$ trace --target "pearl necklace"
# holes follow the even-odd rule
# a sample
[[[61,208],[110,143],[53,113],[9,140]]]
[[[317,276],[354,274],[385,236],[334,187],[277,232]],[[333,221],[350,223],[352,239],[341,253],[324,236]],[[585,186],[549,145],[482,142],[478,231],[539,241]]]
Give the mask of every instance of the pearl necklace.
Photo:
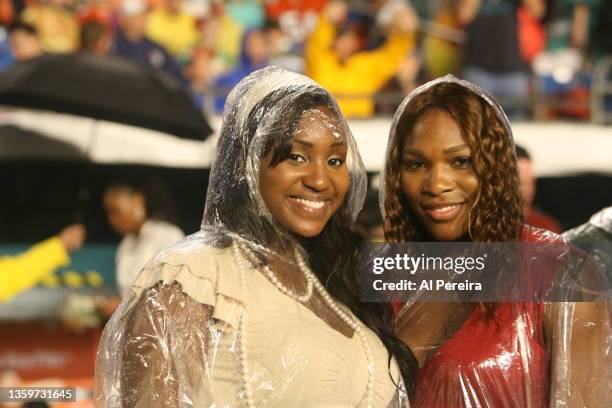
[[[365,408],[371,408],[373,395],[375,378],[373,356],[364,329],[337,305],[324,287],[319,281],[296,249],[295,254],[298,267],[305,275],[307,280],[307,289],[305,295],[299,296],[284,286],[267,265],[262,268],[267,277],[280,291],[300,301],[305,298],[310,299],[313,286],[321,296],[326,305],[359,336],[366,355],[368,375],[366,387],[361,401],[365,403]],[[244,403],[247,408],[255,408],[249,375],[249,369],[247,359],[247,350],[248,346],[246,333],[247,321],[247,315],[243,305],[238,327],[238,339],[241,378],[244,389]],[[239,278],[243,292],[246,291],[246,271],[248,267],[241,255],[241,250],[249,256],[254,256],[247,247],[235,241],[232,247],[233,255],[238,266]]]
[[[307,265],[297,249],[295,249],[294,254],[298,268],[306,277],[306,290],[303,295],[299,295],[289,288],[283,285],[283,284],[278,278],[276,274],[274,274],[267,264],[262,267],[262,271],[267,278],[283,293],[295,299],[301,303],[307,303],[311,298],[313,293],[314,281],[316,280],[310,272]],[[239,242],[237,245],[240,252],[244,253],[250,260],[254,260],[255,256],[251,250]]]

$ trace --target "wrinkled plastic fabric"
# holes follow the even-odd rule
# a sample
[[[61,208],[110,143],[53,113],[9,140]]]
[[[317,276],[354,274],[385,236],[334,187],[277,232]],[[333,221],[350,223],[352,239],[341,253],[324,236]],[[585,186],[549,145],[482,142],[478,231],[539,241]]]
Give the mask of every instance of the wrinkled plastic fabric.
[[[599,267],[606,272],[609,282],[612,282],[612,207],[607,207],[593,215],[588,222],[575,228],[565,232],[563,235],[570,243],[590,254]]]
[[[486,407],[491,408],[594,407],[612,407],[612,333],[610,325],[610,287],[603,268],[596,258],[609,259],[610,252],[593,250],[594,246],[609,247],[609,243],[599,242],[605,229],[589,224],[567,235],[570,241],[594,241],[583,249],[596,252],[592,256],[572,246],[565,237],[543,230],[525,227],[521,241],[527,247],[537,245],[538,250],[525,256],[525,263],[518,268],[516,278],[526,290],[540,291],[542,284],[549,285],[546,293],[554,293],[554,297],[540,301],[534,296],[534,302],[435,302],[428,291],[416,292],[397,314],[397,334],[411,347],[420,363],[413,408],[449,408]],[[398,111],[389,137],[388,150],[399,140],[395,132],[400,114],[416,95],[442,82],[453,82],[466,87],[495,107],[509,130],[509,125],[501,108],[488,94],[472,84],[448,76],[424,85],[408,96]],[[384,213],[385,188],[381,182],[380,207]],[[595,224],[610,226],[610,222],[597,215]]]
[[[344,325],[316,294],[305,305],[284,294],[258,269],[263,261],[296,266],[291,252],[283,252],[282,242],[301,248],[272,218],[262,198],[259,186],[259,168],[268,139],[288,134],[292,128],[281,119],[287,109],[294,109],[298,96],[308,93],[329,94],[309,78],[273,67],[255,72],[240,82],[228,97],[214,165],[211,172],[201,231],[159,254],[147,264],[133,285],[131,295],[124,300],[105,328],[97,355],[95,401],[96,407],[230,407],[247,406],[246,385],[252,390],[252,406],[279,407],[353,407],[361,405],[368,377],[367,359],[358,335],[346,333]],[[365,329],[374,357],[374,382],[373,407],[406,407],[408,403],[395,361],[388,365],[388,353],[374,333]],[[350,186],[345,202],[354,218],[363,204],[366,187],[366,175],[353,137],[332,98],[331,115],[309,112],[346,141]],[[260,217],[271,225],[255,240],[239,232],[240,220],[233,219],[227,224],[227,212],[241,205],[251,206],[253,217]],[[248,192],[248,201],[236,203],[235,192],[243,190]],[[253,253],[234,252],[232,245],[238,241]],[[248,371],[244,369],[243,352],[246,357]],[[303,288],[291,288],[299,294]]]

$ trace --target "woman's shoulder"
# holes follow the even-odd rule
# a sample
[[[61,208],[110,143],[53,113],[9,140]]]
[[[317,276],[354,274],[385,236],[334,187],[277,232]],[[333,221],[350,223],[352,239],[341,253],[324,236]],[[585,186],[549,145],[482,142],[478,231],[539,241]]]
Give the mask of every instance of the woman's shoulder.
[[[164,265],[183,266],[197,269],[196,273],[203,274],[209,274],[210,269],[218,264],[219,261],[226,261],[229,257],[231,260],[231,251],[230,247],[223,247],[217,246],[199,232],[186,237],[185,239],[175,243],[158,252],[146,265],[144,269],[152,269]]]
[[[177,282],[181,285],[182,291],[198,302],[214,306],[219,294],[240,301],[242,297],[236,265],[232,255],[231,247],[218,247],[213,244],[201,234],[194,234],[172,245],[161,251],[146,264],[142,272],[133,284],[133,289],[138,293],[160,282],[167,284]]]

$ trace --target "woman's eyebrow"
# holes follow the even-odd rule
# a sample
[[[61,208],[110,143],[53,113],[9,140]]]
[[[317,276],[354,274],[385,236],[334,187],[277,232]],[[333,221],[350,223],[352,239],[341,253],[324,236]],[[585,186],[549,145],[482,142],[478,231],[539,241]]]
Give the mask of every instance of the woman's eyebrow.
[[[445,149],[443,151],[444,154],[448,154],[453,153],[457,151],[461,150],[465,148],[469,148],[469,145],[465,144],[461,144],[463,145],[459,145]]]
[[[312,143],[302,140],[295,139],[294,142],[301,145],[312,148],[314,146]],[[333,142],[330,146],[330,148],[333,148],[342,146],[346,145],[344,141],[335,141],[337,142]]]
[[[298,144],[300,144],[304,146],[312,148],[313,146],[313,144],[312,143],[301,140],[299,140],[295,139],[294,142]]]
[[[410,154],[418,156],[424,156],[424,154],[419,150],[415,148],[411,147],[404,147],[404,148],[402,151],[402,155],[407,153]]]

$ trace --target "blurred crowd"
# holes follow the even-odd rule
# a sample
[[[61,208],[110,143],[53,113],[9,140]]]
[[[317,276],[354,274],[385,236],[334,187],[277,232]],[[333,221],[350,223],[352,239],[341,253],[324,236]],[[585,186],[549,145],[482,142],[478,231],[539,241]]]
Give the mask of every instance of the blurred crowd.
[[[588,98],[592,69],[597,62],[612,54],[612,6],[605,0],[377,0],[368,1],[295,0],[0,0],[0,18],[6,35],[0,35],[0,67],[5,68],[19,61],[47,53],[87,52],[104,55],[111,54],[145,64],[174,78],[194,93],[194,102],[209,112],[221,113],[226,94],[241,78],[266,65],[276,65],[307,74],[334,93],[345,116],[358,117],[392,113],[404,96],[421,82],[449,73],[463,77],[482,86],[498,97],[511,116],[524,117],[535,114],[531,104],[535,91],[548,95],[559,95],[579,102]],[[589,117],[578,102],[578,108],[553,110],[552,114],[566,114],[577,117]]]

